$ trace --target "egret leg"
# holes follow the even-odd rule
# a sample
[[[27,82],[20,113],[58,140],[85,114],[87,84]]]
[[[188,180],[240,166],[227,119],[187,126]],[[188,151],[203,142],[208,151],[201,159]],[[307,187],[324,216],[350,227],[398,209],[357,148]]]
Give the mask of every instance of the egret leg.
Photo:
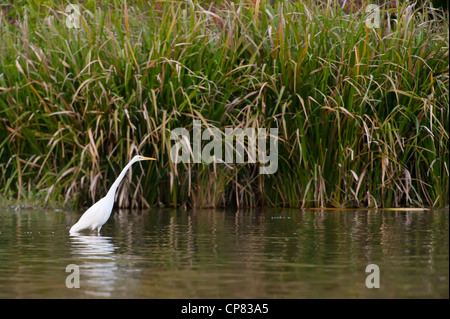
[[[98,227],[97,230],[97,235],[100,235],[100,231],[102,227],[102,225]]]

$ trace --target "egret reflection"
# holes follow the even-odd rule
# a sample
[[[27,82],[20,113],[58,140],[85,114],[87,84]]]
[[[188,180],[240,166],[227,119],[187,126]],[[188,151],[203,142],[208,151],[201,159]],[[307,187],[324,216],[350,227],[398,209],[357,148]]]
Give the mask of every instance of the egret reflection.
[[[115,252],[116,248],[112,242],[112,237],[94,236],[70,236],[72,255],[78,259],[74,262],[80,267],[80,275],[81,287],[85,293],[97,297],[110,297],[116,288],[116,283],[118,276],[118,267],[115,258]]]

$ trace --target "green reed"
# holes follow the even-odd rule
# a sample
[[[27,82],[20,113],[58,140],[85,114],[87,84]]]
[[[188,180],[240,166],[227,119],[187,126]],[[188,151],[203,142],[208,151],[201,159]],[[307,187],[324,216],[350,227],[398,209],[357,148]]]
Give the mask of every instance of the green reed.
[[[135,153],[156,157],[159,161],[136,166],[118,189],[117,202],[121,207],[174,206],[211,207],[224,206],[359,207],[448,206],[449,177],[448,14],[429,7],[429,3],[411,10],[404,6],[394,9],[383,9],[380,29],[370,29],[365,25],[363,12],[347,14],[331,3],[278,1],[272,5],[267,1],[211,4],[203,1],[117,1],[87,1],[78,3],[83,13],[79,29],[66,27],[64,11],[69,1],[45,1],[17,6],[0,20],[0,193],[3,198],[39,200],[45,203],[89,204],[103,196],[121,169]],[[279,128],[278,172],[271,175],[258,175],[257,164],[175,164],[170,160],[171,130],[181,126],[192,132],[193,119],[201,120],[203,127]]]

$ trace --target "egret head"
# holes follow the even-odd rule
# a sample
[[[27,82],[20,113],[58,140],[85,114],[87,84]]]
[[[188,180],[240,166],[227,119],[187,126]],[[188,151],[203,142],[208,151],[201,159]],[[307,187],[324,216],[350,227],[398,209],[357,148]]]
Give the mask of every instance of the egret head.
[[[156,160],[155,158],[140,156],[142,155],[137,155],[133,157],[132,161],[134,162],[146,160]]]

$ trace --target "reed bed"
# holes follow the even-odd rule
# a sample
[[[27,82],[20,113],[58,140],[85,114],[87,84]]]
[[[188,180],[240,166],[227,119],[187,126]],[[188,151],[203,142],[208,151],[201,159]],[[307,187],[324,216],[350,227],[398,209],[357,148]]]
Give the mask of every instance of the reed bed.
[[[91,204],[103,196],[124,165],[137,153],[155,157],[158,161],[136,165],[119,188],[116,202],[119,207],[171,206],[176,207],[245,207],[268,206],[306,207],[383,207],[448,206],[449,176],[449,54],[448,13],[432,8],[427,1],[416,7],[383,8],[380,28],[367,28],[364,11],[345,13],[333,2],[249,1],[233,2],[179,1],[117,1],[80,1],[82,16],[79,28],[67,28],[66,1],[39,1],[15,7],[0,19],[0,194],[5,199],[38,201],[45,204],[57,203],[79,207]],[[170,132],[179,126],[192,131],[194,119],[201,120],[204,128],[278,128],[278,170],[272,175],[259,175],[258,164],[183,163],[175,164],[170,160],[170,151],[175,142],[170,139]]]

